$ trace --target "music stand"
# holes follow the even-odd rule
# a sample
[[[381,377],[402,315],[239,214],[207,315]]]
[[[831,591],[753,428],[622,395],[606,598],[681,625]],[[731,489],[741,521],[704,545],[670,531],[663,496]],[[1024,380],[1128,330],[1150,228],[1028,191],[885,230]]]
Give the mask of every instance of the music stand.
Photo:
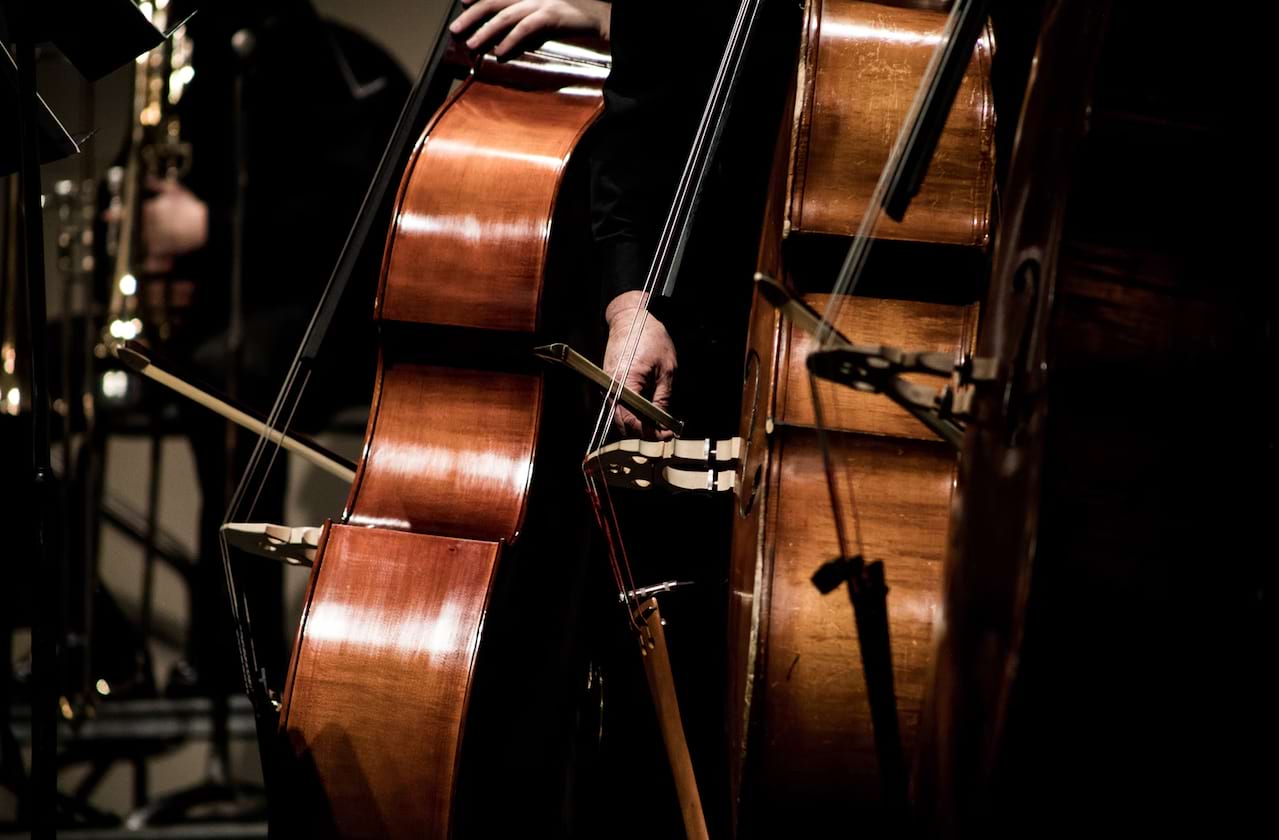
[[[58,567],[48,542],[56,537],[58,513],[51,466],[44,245],[41,205],[40,164],[77,152],[78,147],[40,99],[37,89],[35,47],[38,42],[52,41],[88,79],[95,80],[162,42],[164,38],[129,0],[0,0],[0,41],[16,43],[16,56],[6,54],[4,78],[0,85],[6,92],[5,106],[14,107],[20,132],[16,144],[16,157],[0,158],[0,171],[20,171],[21,193],[22,275],[27,294],[27,324],[31,342],[30,367],[32,447],[31,470],[35,504],[35,619],[32,629],[32,762],[28,797],[33,838],[55,837],[57,782],[56,758],[57,742]]]
[[[40,164],[50,163],[78,153],[85,136],[76,138],[71,135],[41,97],[37,94],[37,113],[36,120],[40,136]],[[20,105],[18,73],[17,63],[4,44],[0,41],[0,69],[6,77],[6,83],[0,85],[0,113],[17,114]],[[5,132],[0,138],[0,178],[19,171],[21,158],[20,135]]]

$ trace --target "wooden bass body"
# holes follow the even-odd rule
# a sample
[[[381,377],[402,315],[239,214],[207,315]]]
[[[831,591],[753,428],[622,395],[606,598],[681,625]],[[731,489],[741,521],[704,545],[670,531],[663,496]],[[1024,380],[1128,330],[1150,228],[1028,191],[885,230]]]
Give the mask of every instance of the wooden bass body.
[[[840,555],[805,361],[814,341],[757,294],[751,316],[740,433],[745,443],[730,576],[728,720],[731,782],[739,837],[812,836],[841,825],[850,831],[873,829],[883,798],[866,684],[853,613],[845,587],[823,596],[810,580],[820,565]],[[816,0],[808,4],[792,120],[779,142],[759,261],[761,272],[779,280],[820,313],[826,308],[833,279],[860,221],[945,19],[940,13],[843,0]],[[866,562],[882,561],[887,584],[892,667],[905,761],[909,764],[928,672],[956,463],[953,449],[885,397],[824,383],[818,385],[846,527],[861,538]],[[939,147],[938,159],[904,221],[882,223],[867,275],[835,323],[853,342],[961,354],[972,348],[983,249],[987,242],[993,169],[993,112],[989,85],[990,41],[981,38]]]
[[[570,638],[584,543],[574,530],[587,522],[575,454],[562,438],[584,439],[573,423],[572,394],[555,394],[528,349],[549,334],[563,336],[550,316],[578,319],[580,292],[589,282],[578,239],[587,226],[563,195],[575,147],[599,113],[607,58],[589,51],[548,46],[511,64],[481,63],[452,94],[430,122],[402,179],[385,253],[375,310],[381,334],[379,373],[361,461],[341,522],[327,522],[313,569],[283,697],[280,727],[294,780],[292,828],[304,836],[439,838],[488,835],[513,825],[559,831],[572,741],[572,685],[580,687]],[[487,797],[499,790],[502,805],[494,808]]]

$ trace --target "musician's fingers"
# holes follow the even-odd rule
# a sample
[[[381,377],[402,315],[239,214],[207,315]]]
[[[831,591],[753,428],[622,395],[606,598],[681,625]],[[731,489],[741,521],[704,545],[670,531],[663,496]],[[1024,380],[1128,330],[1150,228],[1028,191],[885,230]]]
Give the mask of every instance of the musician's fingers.
[[[520,0],[479,0],[475,2],[464,0],[465,4],[469,6],[448,26],[451,33],[458,34],[468,30],[492,14]]]
[[[528,15],[518,22],[496,47],[494,52],[498,57],[503,56],[539,31],[552,28],[555,23],[550,15],[543,11],[539,10]]]
[[[653,440],[660,440],[662,441],[674,439],[675,433],[671,430],[652,425],[646,428],[646,432],[644,436],[648,439]]]
[[[614,415],[614,426],[624,438],[644,437],[644,428],[639,418],[628,408],[619,404],[616,408]]]
[[[671,395],[673,388],[675,370],[670,367],[663,367],[659,371],[652,399],[653,403],[664,410],[669,411]],[[667,440],[674,438],[674,432],[668,429],[661,429],[654,426],[650,437],[661,440]]]
[[[523,18],[531,13],[537,8],[537,4],[532,0],[518,0],[495,14],[488,20],[471,36],[467,40],[467,46],[472,49],[480,49],[494,40],[501,34],[507,31]]]
[[[659,407],[665,410],[669,410],[671,395],[673,389],[675,370],[670,367],[663,366],[656,371],[656,380],[653,392],[652,401]]]
[[[642,428],[641,437],[647,440],[669,440],[674,438],[674,433],[670,430],[660,427],[648,421],[643,421]]]

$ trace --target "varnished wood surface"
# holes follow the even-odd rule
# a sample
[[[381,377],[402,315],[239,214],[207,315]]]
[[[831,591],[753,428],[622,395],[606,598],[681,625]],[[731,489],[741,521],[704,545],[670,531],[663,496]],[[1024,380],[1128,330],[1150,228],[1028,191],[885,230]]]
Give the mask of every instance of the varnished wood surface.
[[[977,306],[857,297],[845,303],[835,324],[841,333],[858,344],[888,344],[903,349],[938,351],[952,354],[958,362],[964,352],[970,352],[975,338]],[[828,428],[935,441],[939,438],[898,406],[881,395],[862,392],[821,380],[817,387]],[[785,321],[782,328],[787,349],[778,384],[777,422],[809,426],[815,425],[812,390],[805,360],[814,347],[811,335]],[[911,374],[906,379],[939,389],[947,380]],[[804,300],[819,312],[824,312],[829,295],[807,295]]]
[[[542,402],[542,375],[422,364],[383,358],[375,415],[371,415],[364,456],[351,493],[349,524],[490,540],[513,540],[519,533],[533,467]]]
[[[1275,425],[1243,396],[1271,376],[1275,330],[1273,285],[1249,275],[1243,250],[1227,246],[1248,216],[1221,210],[1246,206],[1255,160],[1239,150],[1227,97],[1238,87],[1237,42],[1204,39],[1202,18],[1164,15],[1158,2],[1049,2],[1013,152],[978,353],[998,359],[1010,378],[998,388],[979,390],[958,476],[929,741],[921,780],[932,834],[948,837],[1084,834],[1102,824],[1112,834],[1239,836],[1271,816],[1269,733],[1273,731],[1269,589],[1273,537]]]
[[[807,4],[806,32],[800,71],[800,98],[795,117],[788,231],[849,235],[857,230],[893,142],[918,87],[946,17],[939,12],[891,7],[857,0],[824,0]],[[875,233],[883,238],[971,245],[983,245],[989,236],[991,190],[993,179],[994,110],[990,90],[991,43],[988,32],[979,42],[928,173],[905,218],[900,223],[884,218]]]
[[[571,604],[584,547],[575,526],[583,511],[556,495],[559,474],[575,475],[576,460],[562,458],[562,427],[573,412],[570,400],[546,409],[546,384],[509,333],[538,333],[545,296],[565,294],[581,259],[559,223],[572,207],[558,198],[573,149],[602,108],[598,63],[573,59],[560,68],[554,61],[513,62],[495,79],[472,75],[431,120],[400,185],[375,312],[384,324],[379,371],[364,449],[342,525],[333,525],[317,556],[303,621],[293,653],[282,724],[296,794],[280,824],[302,836],[433,838],[485,836],[525,823],[538,829],[559,823],[572,758],[558,741],[570,741],[576,680],[571,657]],[[513,588],[529,589],[535,579],[553,589],[541,597],[563,614],[539,622],[549,654],[545,662],[529,660]],[[534,768],[539,775],[503,797],[519,807],[494,812],[486,798]],[[505,699],[535,676],[546,690],[511,711]],[[567,510],[571,521],[550,523],[553,514]]]
[[[446,838],[472,669],[500,549],[497,543],[449,539],[420,534],[334,525],[328,528],[314,568],[298,646],[292,662],[281,715],[281,728],[293,758],[314,787],[304,788],[310,825],[295,836]]]
[[[516,90],[473,79],[452,98],[421,143],[404,182],[386,259],[379,301],[379,316],[391,320],[527,332],[536,328],[555,201],[569,155],[600,108],[599,82],[548,90]]]
[[[823,596],[810,580],[819,566],[839,555],[829,498],[821,477],[823,468],[815,434],[794,429],[775,444],[769,520],[762,548],[768,608],[766,623],[759,631],[767,650],[760,674],[767,699],[759,711],[760,782],[773,804],[768,825],[820,826],[838,818],[839,805],[878,804],[880,794],[877,759],[853,614],[845,586]],[[861,525],[867,560],[882,560],[889,589],[887,599],[899,719],[907,757],[912,752],[931,655],[931,632],[936,615],[954,469],[953,455],[941,444],[838,435],[833,452],[849,529]]]
[[[778,338],[779,314],[756,290],[752,296],[742,381],[743,391],[738,430],[742,446],[729,566],[727,618],[727,665],[725,707],[731,824],[735,835],[742,833],[740,802],[747,778],[748,738],[752,719],[759,645],[756,636],[763,602],[758,592],[761,525],[770,503],[766,489],[770,422],[774,414],[775,380],[779,363],[774,350]],[[789,146],[789,130],[784,122],[779,128],[770,177],[772,181],[766,200],[757,263],[759,270],[773,277],[782,277],[781,232],[786,205],[785,176]],[[788,95],[788,106],[793,99],[793,89]]]
[[[745,446],[730,570],[728,731],[735,834],[751,838],[839,835],[894,836],[901,829],[883,803],[867,687],[853,612],[846,585],[823,597],[810,578],[840,552],[819,444],[805,359],[811,342],[757,295],[752,309],[740,434]],[[793,129],[780,145],[760,248],[759,270],[805,291],[828,288],[839,262],[830,257],[854,230],[920,77],[941,15],[839,0],[810,2]],[[853,551],[885,566],[891,655],[905,763],[913,756],[930,662],[955,470],[954,452],[886,398],[821,383],[819,387],[832,449],[837,488]],[[970,296],[973,247],[937,249],[936,244],[978,246],[986,243],[993,158],[988,43],[982,41],[942,143],[942,158],[901,227],[880,227],[881,237],[930,242],[930,266],[940,277],[922,277],[912,265],[913,246],[900,245],[875,262],[864,287],[876,291],[846,300],[835,326],[856,342],[960,354],[973,348],[978,308]],[[805,302],[824,312],[828,296],[809,294]]]
[[[878,765],[852,608],[844,586],[823,597],[810,579],[820,565],[838,555],[832,509],[811,411],[782,420],[787,376],[807,398],[808,380],[793,346],[781,353],[792,327],[757,296],[748,359],[764,358],[757,401],[748,386],[741,434],[749,435],[757,455],[746,459],[739,482],[750,505],[735,528],[730,583],[730,684],[729,725],[740,836],[759,837],[784,829],[816,831],[856,809],[879,807]],[[931,636],[938,605],[955,465],[951,450],[922,431],[885,424],[881,419],[896,408],[880,395],[841,396],[827,404],[827,413],[837,420],[831,438],[841,503],[850,535],[861,530],[867,561],[881,560],[885,567],[894,676],[905,756],[912,754],[932,653]],[[884,317],[865,321],[866,327],[943,348],[969,346],[972,337],[965,307],[859,298],[845,312]],[[912,321],[893,316],[931,307],[944,317]],[[758,423],[752,428],[747,418],[756,400]]]

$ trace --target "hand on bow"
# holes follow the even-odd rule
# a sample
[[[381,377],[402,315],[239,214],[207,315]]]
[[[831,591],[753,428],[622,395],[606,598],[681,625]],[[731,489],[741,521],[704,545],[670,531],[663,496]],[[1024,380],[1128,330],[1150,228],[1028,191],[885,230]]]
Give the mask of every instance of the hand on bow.
[[[448,27],[455,36],[484,21],[466,41],[468,49],[482,49],[501,37],[494,50],[495,56],[504,57],[522,43],[536,36],[544,38],[556,33],[596,33],[608,40],[612,4],[596,0],[462,0],[468,7]]]
[[[678,365],[675,346],[664,325],[650,314],[644,323],[631,366],[624,379],[624,385],[649,398],[662,409],[669,410],[671,392]],[[604,359],[604,369],[613,376],[625,352],[636,313],[645,304],[644,293],[631,290],[615,297],[606,308],[605,317],[608,327],[608,337]],[[674,436],[671,431],[656,428],[642,420],[620,403],[614,413],[614,425],[624,436],[669,439]]]

